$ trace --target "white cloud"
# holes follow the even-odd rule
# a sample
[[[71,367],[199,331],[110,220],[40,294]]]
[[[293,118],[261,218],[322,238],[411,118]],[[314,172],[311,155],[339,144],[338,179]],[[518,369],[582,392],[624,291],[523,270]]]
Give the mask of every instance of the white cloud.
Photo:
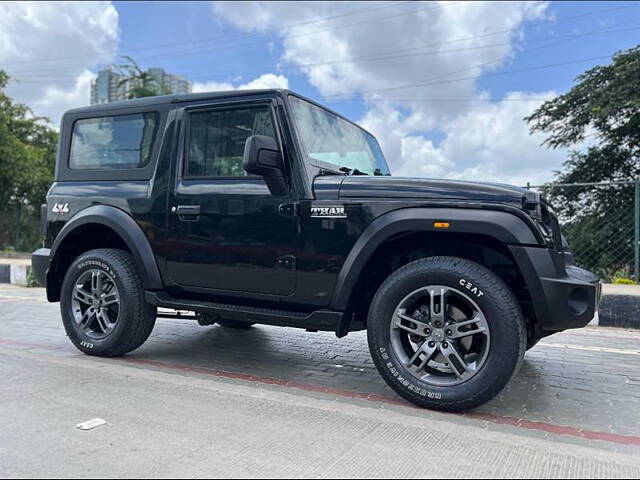
[[[91,82],[95,79],[96,75],[92,71],[84,70],[75,80],[74,86],[68,89],[52,85],[45,87],[43,96],[35,101],[33,108],[35,112],[42,111],[58,111],[63,112],[69,109],[87,104],[90,91]]]
[[[369,111],[361,123],[378,137],[391,164],[393,173],[402,176],[423,176],[456,178],[460,179],[509,183],[523,185],[529,182],[536,185],[550,179],[552,171],[560,166],[566,155],[562,151],[539,148],[544,138],[540,133],[531,135],[523,117],[529,114],[546,99],[555,96],[555,92],[534,93],[511,92],[500,102],[487,102],[485,97],[478,96],[476,102],[464,113],[442,126],[443,140],[436,146],[421,135],[412,135],[410,122],[403,121],[398,111],[377,108]]]
[[[48,116],[56,126],[63,111],[69,108],[88,104],[90,99],[90,68],[111,62],[116,51],[119,38],[117,11],[110,2],[4,2],[0,11],[0,67],[13,78],[6,92],[16,100],[31,105],[37,115]]]
[[[209,82],[195,82],[193,85],[193,92],[207,92],[231,90],[273,89],[287,89],[289,84],[288,80],[285,76],[269,73],[261,75],[261,76],[247,83],[234,86],[232,83],[226,82],[217,82],[213,81]]]
[[[284,49],[283,61],[300,68],[323,96],[348,95],[365,92],[365,98],[395,100],[401,105],[422,113],[423,121],[437,122],[453,116],[469,107],[464,103],[426,105],[418,101],[435,98],[450,99],[471,98],[475,92],[475,81],[482,73],[496,68],[513,54],[512,37],[519,34],[524,21],[542,18],[546,4],[539,2],[419,2],[390,5],[385,2],[295,2],[215,2],[213,11],[240,29],[270,31],[280,36]],[[467,78],[456,82],[446,81],[430,85],[368,93],[377,90],[458,78]]]
[[[295,2],[214,2],[213,8],[215,15],[246,31],[271,32],[282,40],[284,62],[298,67],[325,98],[362,97],[369,109],[360,122],[378,136],[395,175],[449,177],[517,183],[538,182],[550,179],[553,170],[560,167],[565,155],[562,151],[549,151],[539,146],[544,137],[530,134],[523,118],[553,92],[510,93],[498,102],[489,101],[486,93],[478,92],[477,81],[482,75],[506,64],[518,51],[512,40],[524,38],[522,27],[525,22],[549,20],[546,2],[417,2],[390,5],[385,2]]]

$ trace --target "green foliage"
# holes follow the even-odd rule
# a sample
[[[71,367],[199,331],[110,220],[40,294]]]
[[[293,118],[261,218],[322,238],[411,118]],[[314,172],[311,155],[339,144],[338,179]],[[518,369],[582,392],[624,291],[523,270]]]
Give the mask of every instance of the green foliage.
[[[543,131],[551,134],[544,143],[552,148],[572,146],[584,139],[593,130],[601,141],[601,146],[594,148],[601,151],[604,147],[615,147],[618,152],[637,153],[640,146],[640,46],[614,54],[610,65],[597,66],[576,77],[576,85],[567,93],[545,103],[525,120],[529,122],[533,131]],[[624,169],[619,172],[616,168],[616,173],[628,173]]]
[[[27,270],[27,287],[39,287],[40,285],[37,280],[34,272],[32,268],[28,267]]]
[[[121,74],[126,77],[118,83],[118,88],[121,88],[127,84],[131,84],[132,88],[129,90],[128,97],[130,99],[154,96],[170,94],[170,89],[163,82],[159,82],[148,72],[143,71],[132,57],[128,56],[122,56],[126,61],[125,63],[117,66]]]
[[[582,151],[573,151],[565,162],[563,172],[557,172],[555,181],[549,185],[571,183],[631,181],[640,176],[640,46],[613,55],[611,64],[597,66],[578,76],[575,85],[569,92],[545,103],[530,116],[525,118],[533,132],[538,131],[550,134],[543,144],[551,148],[575,146],[585,140],[595,139],[595,144]],[[609,277],[618,270],[630,271],[633,261],[633,232],[634,188],[628,185],[612,185],[608,187],[557,187],[548,189],[548,196],[564,224],[564,232],[578,259],[587,267]]]
[[[615,278],[614,278],[612,283],[614,284],[631,285],[635,285],[636,283],[633,279],[625,277],[617,277]]]
[[[57,132],[50,128],[46,119],[35,116],[27,106],[14,102],[3,92],[10,78],[0,70],[0,248],[10,246],[18,250],[28,251],[36,246],[40,237],[38,229],[39,205],[44,202],[46,193],[52,181],[58,137]]]

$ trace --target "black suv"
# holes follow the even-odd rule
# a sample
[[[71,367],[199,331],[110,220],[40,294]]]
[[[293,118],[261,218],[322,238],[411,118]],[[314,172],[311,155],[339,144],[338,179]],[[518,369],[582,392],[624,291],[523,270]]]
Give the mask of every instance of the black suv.
[[[587,325],[596,312],[599,293],[598,277],[577,267],[563,242],[558,223],[544,199],[534,192],[506,185],[392,177],[376,138],[354,123],[306,98],[286,90],[257,90],[156,97],[75,109],[64,114],[55,177],[43,214],[44,247],[33,253],[32,262],[37,279],[47,287],[48,301],[59,301],[66,333],[79,350],[92,355],[120,356],[141,346],[153,330],[158,307],[193,312],[202,325],[217,323],[228,328],[245,328],[257,323],[335,332],[338,338],[366,328],[371,355],[384,380],[403,397],[421,406],[452,411],[476,407],[499,393],[520,365],[525,351],[547,334]]]

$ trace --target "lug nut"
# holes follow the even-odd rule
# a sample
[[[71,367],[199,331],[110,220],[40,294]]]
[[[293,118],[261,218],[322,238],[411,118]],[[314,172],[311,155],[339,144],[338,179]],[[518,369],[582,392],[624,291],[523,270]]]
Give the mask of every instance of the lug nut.
[[[451,334],[452,336],[452,332],[449,328],[446,332],[446,334],[450,336]]]
[[[433,348],[435,346],[435,342],[431,341],[430,341],[428,345],[429,345],[429,347]]]
[[[431,334],[431,330],[427,328],[427,329],[424,330],[424,332],[426,335],[430,335]]]
[[[448,348],[448,344],[447,342],[443,342],[442,346],[444,347],[442,348]]]

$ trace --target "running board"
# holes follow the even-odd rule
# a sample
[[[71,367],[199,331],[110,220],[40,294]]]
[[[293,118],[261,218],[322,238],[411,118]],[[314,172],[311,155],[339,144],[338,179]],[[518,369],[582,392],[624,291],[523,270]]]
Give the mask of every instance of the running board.
[[[343,312],[324,310],[318,310],[310,313],[230,304],[186,299],[178,299],[165,292],[145,291],[145,300],[155,306],[177,310],[187,310],[197,312],[216,314],[232,319],[272,325],[293,327],[326,331],[335,331],[343,318]]]

